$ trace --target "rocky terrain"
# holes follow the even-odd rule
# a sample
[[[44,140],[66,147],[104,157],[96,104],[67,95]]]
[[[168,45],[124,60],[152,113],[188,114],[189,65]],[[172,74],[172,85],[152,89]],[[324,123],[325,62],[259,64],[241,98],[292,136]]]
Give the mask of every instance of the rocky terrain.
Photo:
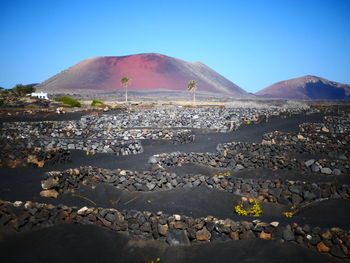
[[[116,256],[119,262],[230,262],[234,260],[245,262],[304,262],[350,262],[350,170],[349,153],[350,110],[349,106],[301,106],[295,103],[294,107],[239,108],[229,107],[131,109],[85,116],[69,120],[60,116],[53,120],[19,121],[4,121],[1,128],[0,171],[0,248],[3,259],[7,262],[76,261],[99,262],[112,262]]]

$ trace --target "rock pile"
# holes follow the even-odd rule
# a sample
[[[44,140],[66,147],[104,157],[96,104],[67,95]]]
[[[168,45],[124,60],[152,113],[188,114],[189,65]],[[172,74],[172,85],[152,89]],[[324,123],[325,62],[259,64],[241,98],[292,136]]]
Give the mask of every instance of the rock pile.
[[[171,246],[188,245],[192,243],[218,242],[222,241],[258,238],[269,240],[273,239],[288,242],[296,242],[303,246],[316,249],[320,252],[327,253],[340,258],[349,258],[350,240],[350,232],[338,228],[322,229],[318,227],[300,226],[296,223],[283,226],[276,222],[266,223],[259,220],[238,222],[230,219],[220,220],[211,216],[204,218],[194,218],[182,215],[170,215],[160,212],[156,213],[127,210],[119,211],[114,209],[83,207],[81,208],[34,203],[29,201],[25,203],[18,201],[11,203],[7,201],[0,201],[0,226],[3,231],[15,231],[20,232],[44,228],[63,223],[94,224],[115,231],[127,231],[132,238],[143,239],[153,239],[166,242]]]

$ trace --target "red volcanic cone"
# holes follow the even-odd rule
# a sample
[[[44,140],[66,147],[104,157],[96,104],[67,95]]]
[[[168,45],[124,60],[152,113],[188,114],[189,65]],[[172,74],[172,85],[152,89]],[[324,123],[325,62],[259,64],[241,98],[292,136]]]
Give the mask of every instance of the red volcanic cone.
[[[188,81],[192,79],[197,81],[198,85],[198,92],[207,92],[239,97],[249,97],[250,95],[242,89],[205,65],[199,62],[191,63],[178,59],[159,54],[147,53],[135,55],[115,57],[98,57],[86,59],[64,71],[39,84],[36,88],[49,92],[73,92],[78,90],[101,91],[112,91],[123,90],[120,84],[120,79],[125,76],[133,79],[127,89],[137,91],[186,91]]]

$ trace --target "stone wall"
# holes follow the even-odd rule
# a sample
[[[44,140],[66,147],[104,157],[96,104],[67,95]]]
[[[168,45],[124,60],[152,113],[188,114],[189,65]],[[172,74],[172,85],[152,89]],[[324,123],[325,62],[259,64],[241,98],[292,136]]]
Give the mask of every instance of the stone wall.
[[[175,174],[162,171],[149,171],[141,172],[117,169],[113,170],[90,167],[81,167],[74,169],[70,169],[63,171],[54,171],[46,173],[46,178],[42,183],[43,190],[51,190],[55,195],[60,193],[71,192],[83,185],[94,188],[99,184],[109,184],[119,189],[130,191],[153,191],[168,190],[181,187],[192,187],[205,186],[210,188],[214,188],[232,193],[242,196],[256,198],[261,201],[268,202],[276,202],[290,206],[294,206],[298,207],[320,199],[328,198],[339,199],[337,198],[350,199],[350,186],[345,184],[329,183],[314,183],[276,179],[275,180],[255,179],[244,179],[233,176],[217,175],[219,176],[209,177],[201,175],[190,175],[178,176]]]
[[[53,148],[56,148],[72,150],[81,150],[89,152],[112,153],[118,155],[123,155],[138,154],[143,152],[143,148],[140,141],[134,140],[127,140],[129,141],[121,140],[109,140],[87,139],[38,139],[33,142],[34,145],[38,144],[45,148],[49,150]]]
[[[283,226],[276,222],[266,223],[259,220],[238,222],[230,219],[221,220],[210,216],[203,218],[194,218],[182,215],[169,215],[161,212],[155,213],[132,210],[119,211],[114,209],[83,207],[79,209],[75,207],[69,207],[61,205],[57,206],[30,202],[24,203],[20,201],[12,203],[5,201],[0,201],[0,231],[14,231],[18,232],[29,231],[64,223],[92,224],[115,231],[127,231],[132,238],[141,239],[153,239],[165,242],[171,246],[185,246],[190,244],[259,238],[267,240],[281,240],[285,242],[295,242],[305,247],[316,249],[320,252],[327,253],[340,258],[349,258],[350,240],[350,232],[339,228],[322,229],[318,227],[300,226],[294,223]]]
[[[287,154],[279,155],[275,152],[271,151],[271,147],[265,147],[264,145],[235,143],[230,143],[218,146],[219,153],[185,153],[181,152],[165,153],[152,156],[156,163],[163,167],[180,166],[184,164],[194,163],[195,164],[217,168],[229,169],[235,172],[245,169],[264,168],[287,170],[296,170],[303,174],[320,173],[330,175],[348,174],[350,171],[349,162],[345,160],[314,159],[302,160],[294,158]],[[239,150],[237,148],[243,145],[253,146],[247,148],[258,149],[257,151],[245,152],[246,147],[244,147]],[[237,154],[235,149],[231,152],[232,147],[237,150]],[[275,147],[279,148],[283,149],[283,147]],[[258,153],[262,151],[262,155]]]
[[[77,139],[102,139],[125,140],[141,140],[145,139],[166,140],[170,140],[176,143],[186,143],[194,141],[194,135],[192,135],[192,131],[187,129],[177,129],[173,130],[165,129],[150,129],[146,128],[138,129],[125,129],[118,127],[95,125],[92,123],[87,126],[81,126],[79,121],[56,122],[52,121],[46,121],[42,122],[29,122],[25,123],[21,122],[5,123],[2,132],[2,137],[18,137],[31,139],[38,138]]]

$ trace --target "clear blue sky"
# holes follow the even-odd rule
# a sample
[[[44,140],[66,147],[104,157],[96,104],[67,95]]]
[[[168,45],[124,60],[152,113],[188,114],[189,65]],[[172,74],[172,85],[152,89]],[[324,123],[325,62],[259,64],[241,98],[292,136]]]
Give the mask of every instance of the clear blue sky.
[[[116,56],[149,52],[160,53],[193,62],[201,61],[241,87],[250,92],[254,92],[278,81],[309,74],[315,75],[339,82],[350,83],[350,0],[309,0],[300,1],[277,0],[205,1],[175,0],[171,1],[133,0],[114,1],[64,0],[0,0],[0,86],[9,88],[18,83],[26,84],[40,82],[86,58],[97,56]]]

